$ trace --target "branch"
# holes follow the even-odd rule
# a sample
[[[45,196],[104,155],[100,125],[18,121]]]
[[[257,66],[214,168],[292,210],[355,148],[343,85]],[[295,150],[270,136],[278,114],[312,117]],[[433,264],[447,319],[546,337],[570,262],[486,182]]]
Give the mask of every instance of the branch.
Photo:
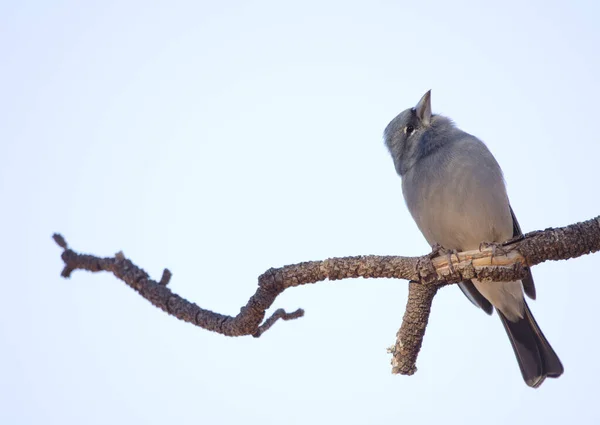
[[[158,308],[179,319],[191,323],[204,329],[228,336],[251,335],[258,338],[279,319],[288,320],[302,317],[305,312],[301,309],[289,313],[282,309],[277,310],[264,321],[265,314],[280,293],[291,287],[323,281],[362,277],[367,278],[392,278],[409,280],[409,294],[405,316],[394,347],[390,350],[393,354],[393,373],[412,374],[416,371],[416,359],[421,346],[434,295],[440,286],[456,283],[473,278],[489,281],[510,281],[524,278],[530,267],[548,260],[564,260],[599,251],[600,247],[600,216],[589,220],[561,228],[532,232],[522,237],[499,244],[491,244],[479,250],[467,251],[449,256],[444,254],[436,256],[432,254],[418,257],[383,256],[363,256],[336,258],[301,263],[268,270],[258,278],[258,289],[236,316],[224,315],[204,309],[172,292],[167,286],[172,275],[166,268],[159,282],[152,280],[146,272],[134,264],[121,253],[105,258],[77,253],[69,248],[63,237],[57,233],[52,237],[63,250],[62,256],[65,266],[61,275],[67,279],[74,270],[103,271],[111,272]]]
[[[396,336],[396,344],[387,351],[393,354],[391,363],[392,365],[392,373],[396,374],[411,375],[416,372],[416,360],[422,344],[431,309],[433,298],[440,286],[432,285],[424,285],[414,282],[409,282],[409,291],[406,309],[401,326]]]

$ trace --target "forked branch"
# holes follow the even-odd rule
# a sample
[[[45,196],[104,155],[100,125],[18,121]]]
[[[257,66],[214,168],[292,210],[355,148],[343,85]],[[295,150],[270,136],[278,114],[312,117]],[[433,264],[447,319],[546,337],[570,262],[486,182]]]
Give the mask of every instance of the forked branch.
[[[416,371],[415,363],[425,331],[433,298],[438,287],[474,278],[492,281],[509,281],[523,278],[530,267],[548,260],[564,260],[600,251],[600,216],[589,220],[561,228],[532,232],[520,238],[496,245],[490,245],[480,250],[467,251],[450,256],[445,254],[416,257],[384,256],[363,256],[336,258],[301,263],[268,270],[258,278],[258,289],[236,316],[223,315],[200,307],[172,292],[167,286],[172,275],[166,268],[159,282],[152,280],[144,270],[134,264],[121,253],[103,258],[78,253],[70,249],[62,236],[56,233],[53,238],[63,250],[62,257],[65,265],[61,275],[67,279],[74,270],[103,271],[111,272],[158,308],[177,318],[205,329],[229,336],[251,335],[258,338],[279,319],[288,320],[299,318],[304,314],[302,308],[290,313],[282,309],[277,310],[264,321],[266,312],[272,305],[277,296],[287,288],[327,280],[338,280],[350,278],[396,278],[410,281],[408,302],[402,325],[397,335],[396,344],[391,348],[393,373],[412,374]]]

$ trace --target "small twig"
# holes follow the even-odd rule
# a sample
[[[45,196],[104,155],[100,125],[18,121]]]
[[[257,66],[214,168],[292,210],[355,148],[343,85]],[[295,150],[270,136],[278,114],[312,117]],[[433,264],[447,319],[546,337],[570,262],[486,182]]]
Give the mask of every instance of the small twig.
[[[163,274],[159,282],[159,284],[163,286],[167,286],[170,281],[172,274],[169,269],[164,269]]]
[[[52,235],[54,240],[60,248],[66,249],[68,248],[67,244],[62,235],[56,233]]]
[[[282,309],[277,309],[263,324],[258,327],[258,330],[251,336],[258,338],[272,326],[276,321],[280,319],[285,321],[299,318],[304,316],[304,309],[298,309],[292,313],[288,313]]]

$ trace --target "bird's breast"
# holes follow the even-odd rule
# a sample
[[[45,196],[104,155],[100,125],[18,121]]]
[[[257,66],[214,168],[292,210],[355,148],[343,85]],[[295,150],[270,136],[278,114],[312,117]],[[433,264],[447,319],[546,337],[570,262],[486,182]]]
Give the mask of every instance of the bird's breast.
[[[499,242],[509,239],[512,235],[512,219],[505,187],[501,171],[495,160],[491,164],[483,158],[473,158],[468,155],[454,155],[443,158],[432,157],[422,161],[406,173],[403,179],[403,193],[408,207],[420,230],[431,245],[437,243],[448,249],[465,250],[478,248],[482,242]]]

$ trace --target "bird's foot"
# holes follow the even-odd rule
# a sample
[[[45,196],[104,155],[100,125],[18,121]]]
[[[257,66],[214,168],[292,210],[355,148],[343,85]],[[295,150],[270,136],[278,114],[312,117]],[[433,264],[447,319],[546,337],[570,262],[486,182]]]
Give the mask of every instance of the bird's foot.
[[[507,255],[508,253],[502,246],[492,242],[481,242],[479,246],[479,251],[482,251],[482,249],[490,248],[491,246],[492,252],[492,256],[491,254],[490,260],[493,264],[493,260],[496,255]]]
[[[456,255],[457,257],[458,251],[454,249],[448,249],[441,246],[441,245],[437,243],[432,246],[432,251],[429,255],[429,258],[432,259],[438,256],[445,255],[447,258],[449,268],[452,274],[455,272],[452,262],[452,255]]]
[[[432,246],[432,252],[427,256],[431,259],[432,259],[436,257],[441,253],[445,253],[445,248],[444,248],[439,244],[437,243]]]

